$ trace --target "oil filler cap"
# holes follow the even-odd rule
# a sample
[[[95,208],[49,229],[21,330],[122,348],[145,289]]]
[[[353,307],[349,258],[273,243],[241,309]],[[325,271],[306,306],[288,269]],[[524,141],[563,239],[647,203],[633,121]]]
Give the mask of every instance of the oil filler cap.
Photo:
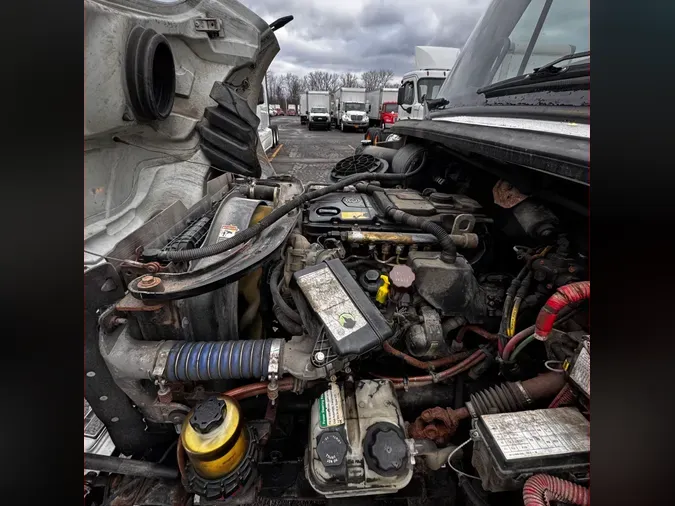
[[[407,457],[407,447],[405,442],[397,431],[387,427],[376,431],[373,435],[372,441],[370,445],[369,452],[375,467],[374,471],[384,475],[396,474],[403,470],[405,466]]]
[[[322,463],[326,467],[334,467],[342,465],[344,459],[347,452],[347,447],[340,433],[336,431],[325,431],[320,437],[317,446],[317,452]]]
[[[204,434],[209,432],[223,423],[225,416],[225,401],[215,397],[211,397],[197,406],[192,413],[190,420],[190,424],[195,431]]]

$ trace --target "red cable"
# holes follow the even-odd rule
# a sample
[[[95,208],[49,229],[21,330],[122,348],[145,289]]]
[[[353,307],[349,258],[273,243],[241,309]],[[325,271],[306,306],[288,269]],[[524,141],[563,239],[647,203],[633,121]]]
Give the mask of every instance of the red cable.
[[[549,298],[544,306],[540,311],[537,317],[535,327],[535,338],[542,341],[546,340],[552,329],[555,321],[559,313],[564,307],[582,300],[590,298],[590,281],[583,281],[568,284],[561,287]]]
[[[508,341],[506,345],[503,349],[501,355],[504,360],[508,360],[511,354],[517,345],[532,334],[535,329],[534,325],[522,330],[516,334]]]
[[[541,474],[533,476],[526,481],[523,490],[523,498],[525,506],[548,506],[552,500],[565,502],[581,506],[585,506],[590,505],[590,491],[586,488],[568,481],[557,478],[549,475]]]

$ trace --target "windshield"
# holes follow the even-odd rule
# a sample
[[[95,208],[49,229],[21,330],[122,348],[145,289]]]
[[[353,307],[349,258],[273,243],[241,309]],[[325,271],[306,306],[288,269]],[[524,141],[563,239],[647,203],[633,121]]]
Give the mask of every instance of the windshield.
[[[432,99],[436,97],[446,78],[422,78],[418,80],[418,96],[421,103],[423,98],[426,100]]]
[[[397,112],[398,110],[398,104],[394,103],[390,104],[385,104],[384,107],[384,112],[391,113]]]
[[[487,10],[467,41],[453,70],[437,95],[449,101],[448,107],[483,105],[486,101],[485,96],[475,93],[479,88],[507,79],[532,72],[536,68],[570,53],[590,50],[589,34],[590,26],[589,0],[496,0]],[[586,59],[560,63],[561,66],[583,63]]]
[[[323,107],[315,107],[311,108],[311,113],[327,113],[327,108]]]
[[[365,111],[365,103],[349,102],[344,102],[343,107],[344,105],[344,111]]]

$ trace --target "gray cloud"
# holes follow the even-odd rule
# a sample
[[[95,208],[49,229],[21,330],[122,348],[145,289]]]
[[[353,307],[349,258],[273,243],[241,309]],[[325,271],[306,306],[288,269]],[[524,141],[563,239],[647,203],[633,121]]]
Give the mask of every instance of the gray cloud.
[[[489,4],[488,0],[376,0],[366,3],[361,0],[340,0],[333,2],[318,0],[239,0],[268,22],[289,14],[294,15],[294,20],[276,33],[282,49],[271,66],[273,72],[294,72],[301,75],[313,70],[324,70],[332,72],[361,72],[372,69],[385,68],[392,69],[398,78],[414,67],[414,46],[419,45],[430,45],[454,47],[462,47],[480,17]]]

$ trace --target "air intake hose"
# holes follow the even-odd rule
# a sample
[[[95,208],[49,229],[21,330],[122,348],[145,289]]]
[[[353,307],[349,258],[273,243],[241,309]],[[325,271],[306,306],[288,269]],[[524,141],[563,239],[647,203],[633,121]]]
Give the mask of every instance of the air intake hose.
[[[180,342],[175,344],[168,353],[166,368],[166,377],[171,382],[228,379],[242,379],[263,378],[267,377],[273,349],[277,350],[277,356],[273,359],[279,364],[283,341],[279,339],[269,339],[265,340],[250,340],[199,342]]]

